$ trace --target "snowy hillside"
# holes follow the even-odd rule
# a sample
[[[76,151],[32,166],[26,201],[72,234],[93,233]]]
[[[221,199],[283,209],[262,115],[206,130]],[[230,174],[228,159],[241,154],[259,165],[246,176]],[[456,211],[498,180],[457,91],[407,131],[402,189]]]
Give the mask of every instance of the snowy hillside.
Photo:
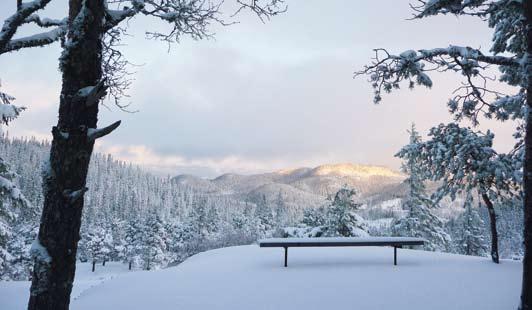
[[[289,249],[289,268],[282,267],[282,249],[266,249],[252,245],[214,250],[193,256],[179,266],[158,271],[124,273],[124,268],[114,264],[108,267],[99,267],[96,276],[89,273],[87,264],[79,264],[71,310],[90,310],[124,309],[135,310],[156,309],[160,310],[171,309],[204,310],[219,309],[238,310],[261,309],[348,309],[447,310],[451,309],[486,310],[517,309],[522,266],[520,262],[504,260],[500,265],[492,264],[488,258],[473,257],[411,250],[399,250],[399,266],[393,266],[392,248],[311,248]],[[0,303],[3,309],[23,310],[27,299],[29,282],[0,282]]]
[[[229,195],[241,199],[254,198],[264,195],[267,201],[273,201],[281,191],[286,203],[302,207],[316,207],[322,204],[327,196],[333,194],[345,185],[356,188],[359,192],[362,198],[384,192],[401,193],[401,182],[405,177],[400,173],[385,167],[345,163],[324,165],[313,168],[301,168],[280,170],[275,172],[251,175],[225,174],[211,180],[189,175],[180,175],[173,178],[176,183],[182,186],[188,186],[196,191],[214,195]]]

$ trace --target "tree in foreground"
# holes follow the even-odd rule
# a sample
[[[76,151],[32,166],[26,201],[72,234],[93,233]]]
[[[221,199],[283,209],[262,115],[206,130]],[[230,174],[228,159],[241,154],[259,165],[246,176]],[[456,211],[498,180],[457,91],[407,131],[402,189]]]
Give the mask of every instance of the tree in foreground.
[[[421,0],[411,6],[415,12],[414,18],[423,18],[440,14],[453,14],[459,16],[476,16],[488,22],[488,26],[494,29],[493,43],[489,54],[472,47],[452,45],[448,47],[418,50],[409,50],[396,55],[382,49],[376,49],[374,62],[356,74],[367,74],[375,91],[374,102],[382,101],[382,92],[389,92],[400,87],[403,82],[407,82],[408,87],[413,88],[416,84],[428,87],[433,86],[429,74],[443,71],[459,73],[464,79],[464,83],[457,90],[448,102],[449,111],[459,120],[466,118],[477,124],[480,116],[498,119],[502,121],[510,119],[519,120],[521,124],[515,137],[523,139],[515,153],[520,157],[524,153],[523,175],[524,193],[524,238],[525,248],[521,302],[520,308],[526,310],[532,309],[532,231],[532,114],[527,112],[532,106],[532,1],[496,0],[437,0],[425,1]],[[488,86],[490,72],[486,71],[489,66],[497,66],[501,74],[499,80],[511,86],[515,92],[506,94]]]
[[[167,23],[170,29],[167,33],[147,32],[148,37],[174,43],[184,36],[202,39],[210,36],[209,27],[212,23],[226,24],[220,11],[222,2],[197,0],[68,0],[68,16],[58,20],[46,18],[40,14],[52,0],[34,0],[26,2],[18,0],[15,12],[4,21],[0,33],[0,55],[28,48],[44,46],[61,41],[62,51],[59,61],[59,68],[62,74],[62,88],[60,96],[58,124],[52,128],[52,144],[49,161],[43,180],[45,198],[37,242],[41,260],[35,261],[29,304],[29,309],[68,309],[75,271],[75,263],[86,185],[87,172],[95,140],[109,134],[120,125],[120,121],[99,129],[97,125],[100,100],[108,93],[118,99],[130,83],[120,77],[127,76],[126,62],[116,47],[126,30],[124,24],[137,15],[143,15],[161,20]],[[237,0],[238,10],[235,14],[248,8],[262,18],[268,18],[286,10],[282,0]],[[23,37],[15,38],[18,29],[26,25],[33,25],[42,28],[42,32]]]
[[[436,202],[448,195],[454,201],[459,193],[467,195],[476,191],[488,210],[490,222],[491,242],[491,256],[494,263],[499,263],[497,220],[495,202],[500,202],[520,196],[521,192],[520,183],[521,175],[520,171],[521,163],[520,157],[516,157],[511,154],[499,154],[492,147],[494,135],[489,131],[485,134],[481,132],[476,132],[468,128],[463,128],[454,123],[440,125],[431,129],[429,135],[429,140],[410,144],[402,148],[397,156],[404,158],[414,157],[418,158],[417,167],[423,171],[430,180],[440,182],[441,185],[433,195]]]
[[[392,223],[392,232],[394,235],[424,238],[428,242],[424,245],[424,249],[431,251],[445,251],[449,249],[450,241],[450,236],[445,232],[443,221],[431,212],[437,205],[427,196],[424,180],[427,176],[426,171],[420,162],[421,159],[418,152],[415,151],[421,143],[421,137],[417,131],[413,123],[411,129],[408,131],[410,135],[409,144],[413,150],[406,155],[403,159],[402,171],[408,175],[404,182],[408,188],[408,192],[402,204],[403,211],[405,211],[405,216],[394,220]]]

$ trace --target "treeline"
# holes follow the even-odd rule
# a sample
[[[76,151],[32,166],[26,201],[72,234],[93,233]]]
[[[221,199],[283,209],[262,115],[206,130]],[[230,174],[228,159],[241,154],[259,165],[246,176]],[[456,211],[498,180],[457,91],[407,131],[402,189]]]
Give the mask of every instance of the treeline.
[[[406,182],[410,190],[398,198],[371,205],[358,203],[354,193],[347,188],[333,196],[320,208],[309,208],[308,204],[298,201],[289,193],[281,191],[269,196],[254,191],[251,195],[213,193],[183,184],[172,178],[153,175],[136,166],[116,160],[107,155],[94,154],[90,167],[78,255],[79,260],[103,264],[107,261],[121,261],[139,269],[154,269],[176,264],[193,254],[213,248],[251,243],[264,236],[357,236],[369,234],[376,236],[400,235],[405,236],[419,236],[430,240],[425,249],[473,255],[486,255],[490,239],[488,213],[471,200],[467,200],[464,210],[449,218],[439,218],[435,215],[440,207],[430,202],[423,186],[423,182],[414,168],[417,164],[413,161],[408,172],[411,176]],[[26,279],[30,276],[31,262],[29,251],[36,234],[42,203],[41,176],[39,172],[46,161],[50,145],[35,139],[12,139],[0,136],[0,158],[4,159],[0,168],[0,175],[9,176],[18,191],[25,195],[28,203],[13,204],[9,195],[0,196],[3,203],[0,212],[0,278],[5,279]],[[497,211],[500,252],[501,257],[522,257],[522,213],[510,202],[504,205],[496,204]],[[397,211],[383,205],[397,204]]]

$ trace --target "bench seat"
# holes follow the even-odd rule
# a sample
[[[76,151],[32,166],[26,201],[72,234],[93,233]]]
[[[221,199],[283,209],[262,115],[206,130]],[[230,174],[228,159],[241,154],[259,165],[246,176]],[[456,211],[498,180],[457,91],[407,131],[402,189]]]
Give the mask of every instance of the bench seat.
[[[426,241],[422,238],[406,237],[321,237],[317,238],[272,238],[259,240],[257,244],[261,247],[282,247],[285,251],[285,267],[287,267],[287,255],[289,247],[335,247],[358,246],[390,246],[394,248],[394,265],[397,265],[397,248],[401,248],[405,246],[423,245]]]

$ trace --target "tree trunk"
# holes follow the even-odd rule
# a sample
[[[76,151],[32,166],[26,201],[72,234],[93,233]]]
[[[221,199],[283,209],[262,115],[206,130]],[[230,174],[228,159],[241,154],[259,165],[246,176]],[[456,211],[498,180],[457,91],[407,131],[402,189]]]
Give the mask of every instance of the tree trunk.
[[[528,57],[526,67],[528,79],[527,92],[527,102],[528,110],[525,139],[525,144],[524,177],[524,248],[523,271],[521,302],[520,310],[532,310],[532,112],[532,23],[532,3],[529,1],[523,1],[527,27],[527,51]]]
[[[92,261],[92,272],[95,272],[95,269],[96,261]]]
[[[493,262],[499,264],[498,238],[496,218],[496,215],[494,207],[487,194],[482,194],[482,197],[488,210],[489,217],[490,221],[491,241],[491,257]]]
[[[62,72],[62,87],[60,99],[58,125],[52,128],[53,137],[48,167],[43,174],[44,205],[38,237],[39,242],[47,252],[49,259],[44,260],[36,257],[28,307],[29,310],[65,310],[69,308],[71,290],[75,274],[77,246],[80,238],[80,229],[87,173],[94,142],[88,138],[88,128],[97,128],[98,100],[90,102],[78,92],[81,88],[97,85],[101,80],[102,43],[104,4],[104,0],[69,0],[69,30],[67,36],[67,41],[60,59],[60,68]],[[86,3],[85,12],[74,20],[82,8],[82,3]]]
[[[131,270],[132,268],[132,263],[133,262],[129,261],[129,265],[128,269]]]
[[[102,266],[105,266],[106,260],[104,257],[102,264]]]

